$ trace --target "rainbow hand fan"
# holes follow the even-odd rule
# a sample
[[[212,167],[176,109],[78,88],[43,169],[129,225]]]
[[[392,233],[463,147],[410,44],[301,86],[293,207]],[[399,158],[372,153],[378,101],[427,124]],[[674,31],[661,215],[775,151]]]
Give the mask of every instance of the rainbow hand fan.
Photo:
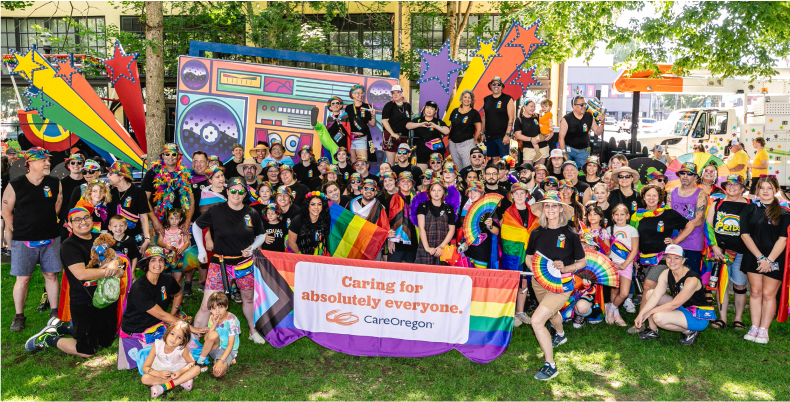
[[[574,290],[573,274],[562,274],[559,270],[555,268],[552,261],[537,251],[533,257],[532,266],[533,277],[538,283],[550,292],[559,294]]]
[[[619,287],[619,274],[615,265],[608,257],[601,253],[593,250],[585,250],[587,265],[583,268],[574,273],[581,278],[590,280],[597,284],[602,285],[615,287]]]
[[[485,215],[493,213],[503,197],[503,195],[495,193],[490,193],[485,195],[475,202],[470,206],[463,223],[463,232],[468,244],[474,244],[475,242],[481,235],[480,223],[489,217]]]

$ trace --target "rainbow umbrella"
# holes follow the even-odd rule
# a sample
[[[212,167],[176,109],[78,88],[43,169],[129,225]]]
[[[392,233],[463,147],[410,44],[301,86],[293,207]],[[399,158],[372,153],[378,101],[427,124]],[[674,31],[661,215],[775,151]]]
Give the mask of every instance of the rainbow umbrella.
[[[652,158],[642,157],[640,158],[634,158],[628,162],[628,166],[636,170],[640,176],[640,180],[637,184],[637,190],[641,190],[642,187],[648,184],[648,180],[647,175],[650,173],[657,172],[664,173],[668,167],[662,162]]]
[[[713,165],[717,167],[717,179],[715,184],[719,185],[726,180],[729,170],[723,161],[719,158],[711,154],[699,152],[695,152],[682,155],[670,163],[666,170],[666,174],[668,178],[668,182],[665,189],[669,191],[680,186],[680,180],[677,173],[681,168],[683,163],[694,163],[697,167],[697,174],[701,175],[704,168],[709,165]]]

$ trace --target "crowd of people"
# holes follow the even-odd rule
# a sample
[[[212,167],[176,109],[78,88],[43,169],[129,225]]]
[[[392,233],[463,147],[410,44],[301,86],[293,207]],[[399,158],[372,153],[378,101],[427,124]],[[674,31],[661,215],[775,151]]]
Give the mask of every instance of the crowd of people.
[[[750,326],[744,340],[767,344],[783,276],[790,210],[783,208],[788,198],[771,175],[757,178],[747,199],[745,175],[731,174],[721,186],[706,179],[706,167],[687,163],[679,170],[680,186],[666,192],[667,176],[662,172],[649,173],[639,191],[640,176],[620,154],[603,163],[588,151],[589,135],[604,130],[584,109],[584,97],[573,97],[573,110],[560,120],[558,138],[554,138],[550,101],[527,101],[516,114],[514,99],[502,93],[503,81],[497,77],[488,84],[492,92],[477,112],[473,92],[464,90],[446,125],[435,102],[428,101],[415,117],[399,86],[392,87],[392,99],[382,111],[386,160],[373,175],[368,159],[376,111],[364,101],[364,87],[351,88],[352,105],[336,97],[329,100],[326,127],[337,148],[333,155],[324,157],[306,145],[291,159],[280,142],[260,143],[246,153],[242,144],[233,145],[233,158],[223,164],[217,157],[197,150],[188,169],[178,145],[168,143],[137,186],[130,165],[119,160],[106,168],[75,153],[66,160],[70,175],[59,181],[50,175],[49,152],[37,147],[23,152],[29,173],[13,179],[4,191],[2,215],[10,240],[16,314],[10,330],[21,331],[25,328],[24,308],[30,279],[38,264],[45,279],[51,319],[24,347],[32,353],[50,347],[85,358],[110,345],[120,327],[119,368],[138,368],[153,398],[178,385],[190,390],[194,378],[207,368],[207,356],[215,360],[213,375],[222,376],[237,356],[242,323],[228,309],[227,286],[232,287],[230,299],[241,304],[251,342],[266,343],[254,324],[252,255],[258,250],[329,256],[330,202],[386,230],[389,236],[376,259],[396,263],[449,265],[443,255],[448,246],[459,249],[463,267],[522,270],[513,325],[531,325],[547,361],[534,377],[545,381],[558,375],[552,349],[569,341],[562,323],[571,319],[574,327],[601,322],[628,328],[619,308],[638,314],[628,332],[646,341],[660,337],[658,329],[681,333],[680,344],[693,345],[707,325],[720,329],[728,325],[726,300],[717,312],[703,268],[705,245],[711,243],[712,259],[729,264],[735,297],[734,329],[747,330],[742,319],[749,285]],[[556,294],[531,278],[534,256],[550,260],[553,268],[567,278],[586,264],[585,249],[603,253],[618,267],[619,287],[600,287],[586,277],[581,288]],[[131,287],[122,317],[116,314],[117,302],[100,308],[92,302],[101,278],[122,277],[128,269],[142,271]],[[503,196],[495,211],[476,224],[484,236],[468,240],[461,229],[472,205],[486,194]],[[106,250],[95,242],[104,233],[112,234],[112,249],[127,256],[131,267],[122,267],[117,259],[93,260]],[[204,294],[193,323],[184,322],[181,304],[194,290]],[[522,230],[528,240],[521,248],[504,247],[500,232],[506,225]],[[60,271],[68,284],[70,320],[62,320]],[[571,297],[577,301],[569,318],[560,313]],[[404,218],[391,223],[388,212],[398,205]],[[190,343],[204,337],[198,354],[190,353]],[[716,234],[706,244],[706,222]],[[138,351],[149,346],[147,358],[141,359]],[[603,306],[595,297],[603,291]]]

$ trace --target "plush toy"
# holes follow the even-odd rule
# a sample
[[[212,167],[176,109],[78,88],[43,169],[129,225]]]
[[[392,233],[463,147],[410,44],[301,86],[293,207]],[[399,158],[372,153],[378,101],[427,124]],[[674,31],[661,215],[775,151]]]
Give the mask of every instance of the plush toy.
[[[112,248],[116,243],[112,235],[105,233],[99,235],[94,241],[94,243],[91,249],[91,258],[86,268],[98,267],[107,260],[112,260],[118,258],[115,251]]]

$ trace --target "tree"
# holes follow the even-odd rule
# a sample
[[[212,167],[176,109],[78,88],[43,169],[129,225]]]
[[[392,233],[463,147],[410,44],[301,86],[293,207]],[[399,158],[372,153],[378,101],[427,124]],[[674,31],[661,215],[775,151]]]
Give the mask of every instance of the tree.
[[[636,41],[643,45],[631,53],[626,61],[634,70],[651,70],[658,73],[657,64],[674,57],[672,73],[683,75],[694,69],[708,69],[712,75],[726,78],[738,76],[748,76],[752,78],[769,77],[777,73],[774,69],[777,59],[790,57],[790,1],[765,2],[665,2],[655,3],[656,13],[642,21],[632,20],[629,28],[618,32],[608,47]]]
[[[164,66],[163,37],[163,3],[158,1],[145,1],[145,38],[148,42],[145,53],[146,57],[145,71],[146,75],[145,99],[146,105],[146,137],[149,161],[155,160],[155,156],[160,154],[164,146],[164,137],[166,125],[166,112],[164,94]]]

